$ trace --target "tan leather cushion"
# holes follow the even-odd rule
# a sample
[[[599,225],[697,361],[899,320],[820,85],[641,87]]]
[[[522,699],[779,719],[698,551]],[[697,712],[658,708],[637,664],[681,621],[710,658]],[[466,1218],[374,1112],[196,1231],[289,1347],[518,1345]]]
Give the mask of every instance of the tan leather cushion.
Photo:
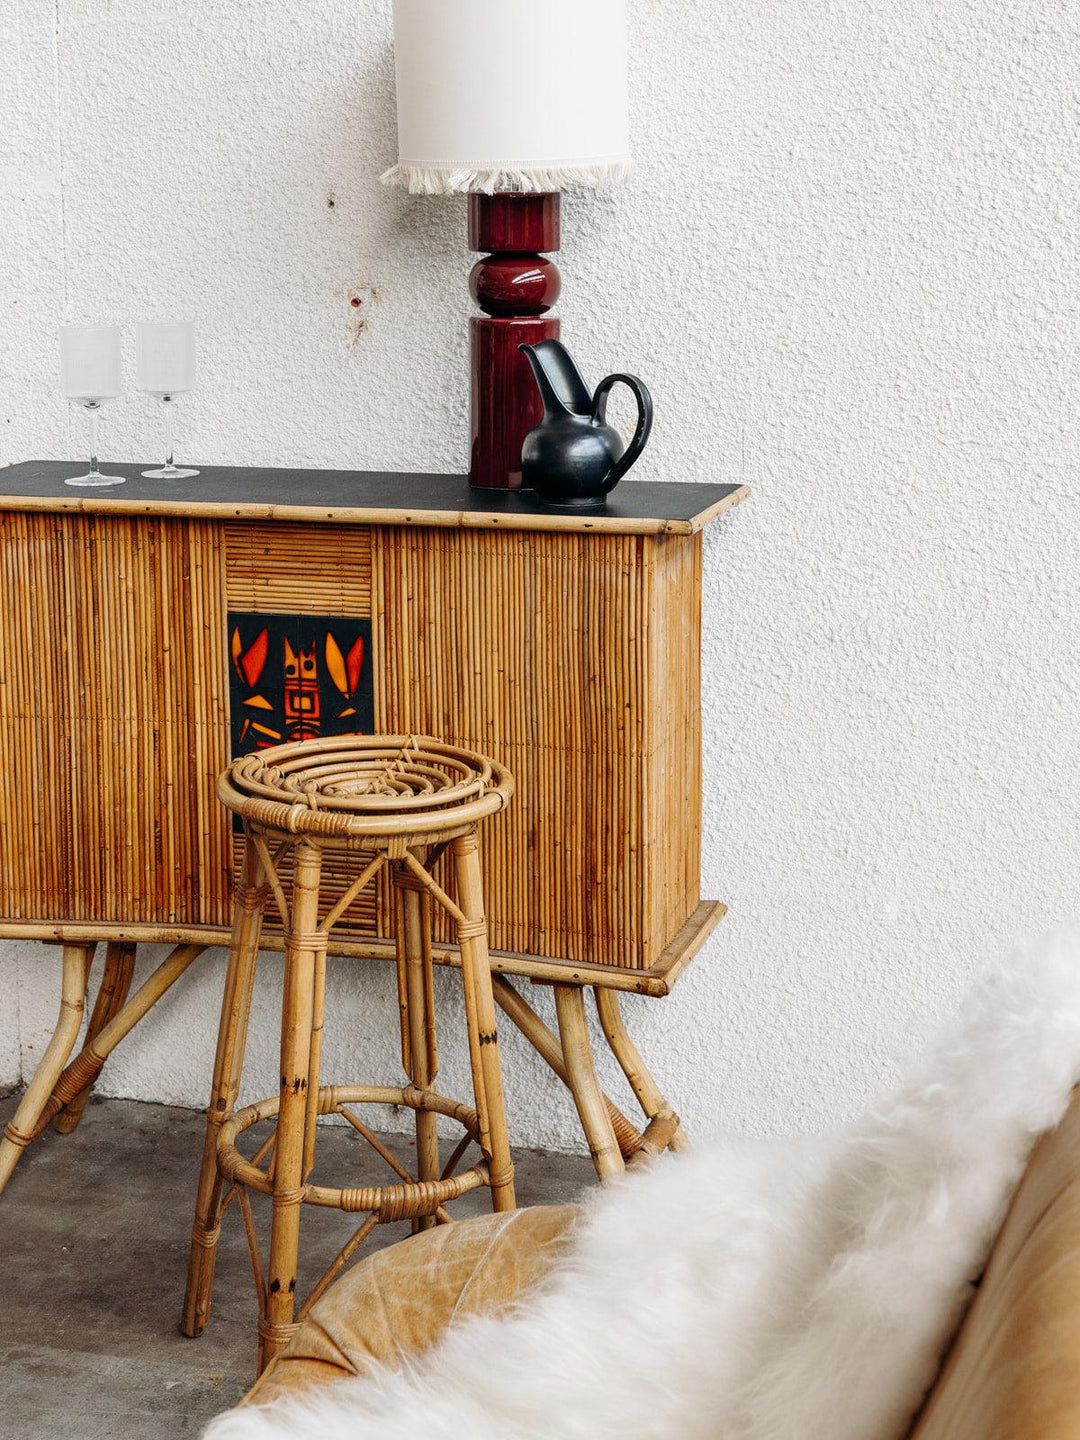
[[[264,1373],[245,1400],[266,1404],[311,1384],[360,1373],[373,1362],[397,1363],[402,1356],[430,1348],[453,1318],[502,1309],[544,1276],[566,1245],[577,1206],[542,1207],[478,1217],[435,1228],[377,1252],[348,1271],[324,1294],[288,1347]]]
[[[1080,1099],[1075,1097],[1063,1123],[1037,1146],[997,1241],[981,1285],[911,1440],[1076,1440],[1080,1435]]]

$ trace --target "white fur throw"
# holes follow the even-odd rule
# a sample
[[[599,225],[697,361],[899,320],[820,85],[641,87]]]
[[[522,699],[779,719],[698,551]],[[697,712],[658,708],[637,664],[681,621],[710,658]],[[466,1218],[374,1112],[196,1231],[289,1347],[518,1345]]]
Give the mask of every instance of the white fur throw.
[[[299,1405],[236,1410],[211,1424],[207,1440],[634,1440],[901,1440],[940,1363],[1036,1136],[1060,1120],[1080,1071],[1080,933],[1061,929],[1026,951],[1016,951],[977,988],[956,1029],[900,1093],[844,1132],[820,1139],[710,1144],[686,1156],[672,1157],[598,1196],[586,1212],[570,1260],[510,1316],[468,1320],[407,1369],[328,1385]]]

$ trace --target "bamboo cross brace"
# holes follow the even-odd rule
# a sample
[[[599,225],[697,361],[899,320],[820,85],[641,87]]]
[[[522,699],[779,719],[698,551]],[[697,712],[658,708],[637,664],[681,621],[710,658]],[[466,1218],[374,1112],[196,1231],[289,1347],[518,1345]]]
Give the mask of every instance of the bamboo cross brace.
[[[261,864],[267,881],[271,888],[285,931],[288,932],[290,925],[289,909],[286,897],[274,861],[279,858],[285,846],[280,847],[275,857],[270,856],[265,839],[255,831],[249,831],[249,837],[252,841]]]
[[[621,1012],[618,994],[598,987],[595,992],[598,1013],[605,1036],[643,1112],[650,1121],[643,1138],[645,1148],[650,1147],[661,1133],[666,1137],[659,1148],[669,1147],[676,1152],[689,1149],[689,1141],[680,1120],[664,1097],[627,1030]]]
[[[318,1281],[300,1308],[297,1317],[298,1321],[303,1322],[310,1311],[379,1222],[379,1216],[377,1212],[367,1216],[339,1252]]]
[[[453,1175],[456,1168],[474,1138],[466,1133],[458,1143],[441,1171],[440,1178],[444,1179],[449,1178]]]
[[[406,850],[402,859],[413,874],[435,898],[442,907],[460,924],[467,924],[466,917],[460,908],[438,884],[428,870],[411,851]]]
[[[380,851],[356,880],[352,882],[341,898],[326,915],[319,928],[328,933],[386,862],[386,851]]]
[[[237,1198],[247,1242],[253,1270],[258,1307],[261,1313],[265,1307],[266,1293],[265,1272],[249,1196],[242,1186],[234,1186],[230,1193],[230,1198],[234,1193]]]
[[[654,1117],[644,1131],[642,1148],[628,1161],[628,1165],[634,1166],[647,1163],[656,1158],[667,1148],[675,1148],[673,1142],[679,1131],[680,1124],[679,1117],[670,1111],[665,1115]]]
[[[402,1180],[407,1183],[413,1183],[413,1177],[404,1166],[402,1166],[382,1142],[346,1107],[338,1107],[335,1112],[344,1117],[397,1175]]]
[[[436,865],[449,848],[452,842],[448,840],[442,840],[433,846],[425,857],[424,864],[429,874],[433,873],[434,869]]]

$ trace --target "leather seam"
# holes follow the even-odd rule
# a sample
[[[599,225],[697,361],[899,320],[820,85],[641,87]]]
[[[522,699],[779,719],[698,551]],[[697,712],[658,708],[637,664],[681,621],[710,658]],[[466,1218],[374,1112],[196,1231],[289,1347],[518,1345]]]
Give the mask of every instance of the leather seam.
[[[490,1258],[495,1246],[503,1237],[524,1211],[514,1211],[508,1215],[505,1222],[489,1240],[482,1254],[472,1268],[459,1293],[447,1322],[447,1328],[454,1323],[463,1302],[479,1272]]]

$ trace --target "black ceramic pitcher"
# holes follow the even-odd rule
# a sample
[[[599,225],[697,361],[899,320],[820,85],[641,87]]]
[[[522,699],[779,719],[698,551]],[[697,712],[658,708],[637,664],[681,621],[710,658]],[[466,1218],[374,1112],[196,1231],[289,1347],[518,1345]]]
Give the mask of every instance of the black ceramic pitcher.
[[[603,505],[605,498],[641,455],[652,427],[653,409],[650,392],[636,376],[618,373],[606,377],[591,395],[571,355],[559,341],[545,340],[535,345],[524,344],[519,347],[530,364],[544,403],[544,418],[525,438],[522,454],[522,484],[532,487],[547,504],[588,508]],[[639,414],[636,432],[627,448],[619,431],[605,421],[608,396],[615,383],[625,383],[637,397]]]

